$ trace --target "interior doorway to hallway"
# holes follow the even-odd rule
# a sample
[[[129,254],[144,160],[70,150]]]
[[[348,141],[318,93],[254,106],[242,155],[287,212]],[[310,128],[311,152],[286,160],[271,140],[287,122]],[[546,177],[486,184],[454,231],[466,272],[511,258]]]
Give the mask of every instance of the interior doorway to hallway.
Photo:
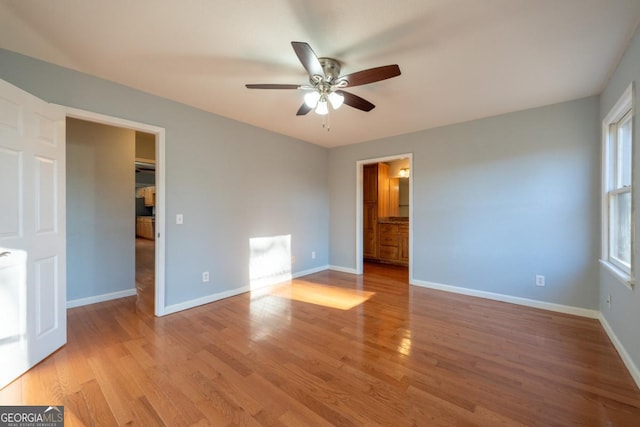
[[[102,289],[96,289],[87,303],[102,301],[136,293],[141,282],[148,291],[141,302],[150,314],[161,316],[165,314],[164,268],[164,186],[164,155],[165,133],[164,129],[153,126],[71,108],[67,108],[67,119],[77,119],[99,125],[106,125],[144,135],[149,138],[155,151],[154,172],[144,171],[153,175],[154,179],[154,203],[149,216],[154,220],[152,226],[147,232],[147,241],[140,245],[143,249],[139,252],[136,244],[138,227],[134,200],[138,199],[138,193],[135,186],[135,171],[148,167],[136,163],[135,147],[131,147],[132,156],[126,168],[131,180],[131,186],[126,195],[127,202],[131,208],[126,220],[128,225],[122,228],[127,235],[130,240],[130,262],[132,267],[127,291],[110,293]],[[83,218],[91,220],[99,217],[105,212],[86,212]],[[111,264],[113,259],[109,257],[99,259],[103,263]],[[137,259],[142,260],[141,269],[137,268]],[[110,204],[103,204],[103,209],[110,210]],[[118,270],[118,265],[110,265],[111,269]],[[101,159],[94,159],[96,165]],[[99,228],[101,222],[95,221]],[[99,246],[99,240],[93,244]],[[68,299],[74,299],[70,295]],[[144,159],[149,160],[146,155]]]
[[[156,147],[155,135],[148,133],[135,131],[135,225],[135,283],[137,298],[136,308],[149,314],[154,314],[155,306],[155,244],[156,234],[155,230],[156,192]]]

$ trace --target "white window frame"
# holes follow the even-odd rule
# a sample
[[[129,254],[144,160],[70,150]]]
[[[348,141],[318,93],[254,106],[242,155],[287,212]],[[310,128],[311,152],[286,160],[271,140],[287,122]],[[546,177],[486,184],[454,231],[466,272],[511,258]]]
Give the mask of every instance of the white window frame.
[[[602,125],[602,222],[601,226],[602,234],[602,253],[600,262],[622,283],[629,288],[633,288],[635,279],[634,272],[635,239],[635,197],[633,197],[633,187],[635,180],[635,163],[633,159],[635,154],[633,121],[634,117],[634,87],[631,83],[617,102],[603,120]],[[631,237],[630,262],[628,266],[611,255],[610,240],[612,231],[611,222],[612,197],[625,193],[631,194]],[[618,187],[616,175],[618,173],[617,130],[620,124],[630,120],[631,128],[631,185]]]

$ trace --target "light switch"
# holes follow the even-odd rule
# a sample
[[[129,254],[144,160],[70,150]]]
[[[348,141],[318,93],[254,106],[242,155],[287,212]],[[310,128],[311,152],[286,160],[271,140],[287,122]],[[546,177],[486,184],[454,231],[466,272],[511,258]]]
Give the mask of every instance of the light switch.
[[[177,214],[176,217],[176,224],[183,224],[183,214]]]

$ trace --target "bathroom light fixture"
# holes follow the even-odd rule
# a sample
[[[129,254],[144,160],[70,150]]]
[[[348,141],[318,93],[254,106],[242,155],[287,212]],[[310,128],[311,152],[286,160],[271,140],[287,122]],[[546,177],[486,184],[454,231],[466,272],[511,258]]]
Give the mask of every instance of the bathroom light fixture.
[[[410,175],[410,170],[407,166],[406,168],[401,168],[399,172],[399,177],[402,178],[408,178]]]

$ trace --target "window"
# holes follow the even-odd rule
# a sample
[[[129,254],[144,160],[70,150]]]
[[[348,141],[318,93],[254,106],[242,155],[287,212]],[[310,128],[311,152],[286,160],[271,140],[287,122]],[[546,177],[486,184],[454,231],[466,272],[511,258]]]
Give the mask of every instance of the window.
[[[632,215],[632,197],[633,173],[632,161],[633,139],[633,87],[630,86],[603,121],[603,214],[602,233],[603,251],[602,262],[620,279],[630,287],[633,282],[633,272],[632,259],[634,251]]]

